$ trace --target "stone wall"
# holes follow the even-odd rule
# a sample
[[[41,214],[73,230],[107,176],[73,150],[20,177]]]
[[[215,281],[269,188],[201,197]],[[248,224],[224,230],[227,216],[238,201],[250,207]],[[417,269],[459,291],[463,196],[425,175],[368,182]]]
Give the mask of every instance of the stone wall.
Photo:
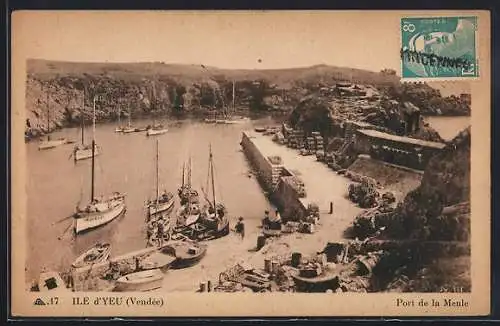
[[[282,164],[271,164],[272,158],[265,156],[259,149],[252,140],[251,133],[243,132],[242,137],[241,145],[246,156],[256,171],[263,188],[270,193],[270,197],[274,204],[279,208],[281,215],[284,220],[296,220],[305,214],[306,206],[302,203],[301,196],[293,185],[290,179],[295,178],[295,175],[284,166],[284,162],[279,162]]]
[[[271,192],[277,186],[279,179],[282,174],[283,166],[282,164],[273,164],[270,159],[261,153],[261,152],[251,140],[252,136],[248,132],[243,132],[242,137],[241,145],[246,156],[253,168],[256,170],[259,181],[265,190]]]

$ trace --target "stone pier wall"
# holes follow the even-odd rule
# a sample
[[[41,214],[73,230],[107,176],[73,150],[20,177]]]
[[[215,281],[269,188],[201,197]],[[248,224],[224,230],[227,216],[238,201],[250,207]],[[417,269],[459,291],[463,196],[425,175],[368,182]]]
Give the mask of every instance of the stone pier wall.
[[[283,162],[280,164],[273,164],[270,160],[256,145],[252,140],[251,132],[243,132],[241,144],[244,153],[257,174],[260,182],[265,191],[269,192],[269,197],[280,211],[281,215],[284,220],[296,220],[305,215],[307,207],[297,191],[290,181],[295,177],[293,173],[287,169]]]
[[[272,163],[270,159],[262,153],[252,141],[252,137],[248,132],[243,132],[242,138],[241,145],[246,156],[250,163],[257,173],[257,176],[262,186],[266,191],[271,192],[276,187],[283,172],[283,164],[278,164]]]

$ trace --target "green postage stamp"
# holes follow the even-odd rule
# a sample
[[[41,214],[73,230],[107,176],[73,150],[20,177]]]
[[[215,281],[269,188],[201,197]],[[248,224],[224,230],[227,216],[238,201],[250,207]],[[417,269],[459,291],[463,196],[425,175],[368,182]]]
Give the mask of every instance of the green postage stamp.
[[[476,43],[477,17],[428,17],[426,18],[402,18],[400,27],[401,31],[401,56],[402,78],[410,79],[415,78],[456,78],[479,77]]]

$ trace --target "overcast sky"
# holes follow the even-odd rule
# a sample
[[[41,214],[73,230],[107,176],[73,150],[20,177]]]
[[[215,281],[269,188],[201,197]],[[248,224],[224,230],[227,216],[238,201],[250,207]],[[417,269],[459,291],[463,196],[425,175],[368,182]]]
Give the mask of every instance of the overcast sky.
[[[399,69],[399,28],[401,14],[394,12],[225,12],[180,12],[174,13],[156,12],[19,12],[13,15],[13,48],[18,45],[24,57],[70,61],[111,62],[163,61],[167,63],[203,64],[225,68],[282,68],[323,64],[358,68],[376,71],[386,68]]]

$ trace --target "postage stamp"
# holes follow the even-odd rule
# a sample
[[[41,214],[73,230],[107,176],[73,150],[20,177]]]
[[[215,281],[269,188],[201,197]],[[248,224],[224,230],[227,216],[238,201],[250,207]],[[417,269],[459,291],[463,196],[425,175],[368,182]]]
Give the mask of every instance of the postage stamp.
[[[403,78],[469,78],[478,77],[479,73],[476,46],[477,17],[431,17],[429,18],[402,18],[400,26],[401,36],[401,74]]]
[[[148,317],[419,316],[476,316],[490,313],[490,129],[481,127],[490,123],[489,15],[485,12],[426,12],[421,15],[475,17],[471,18],[416,19],[406,12],[159,12],[18,11],[13,14],[12,35],[11,251],[11,317]],[[403,35],[404,71],[400,74],[400,22]],[[481,38],[474,38],[476,17]],[[482,78],[449,78],[477,76],[480,64]],[[358,26],[370,26],[370,34]]]

